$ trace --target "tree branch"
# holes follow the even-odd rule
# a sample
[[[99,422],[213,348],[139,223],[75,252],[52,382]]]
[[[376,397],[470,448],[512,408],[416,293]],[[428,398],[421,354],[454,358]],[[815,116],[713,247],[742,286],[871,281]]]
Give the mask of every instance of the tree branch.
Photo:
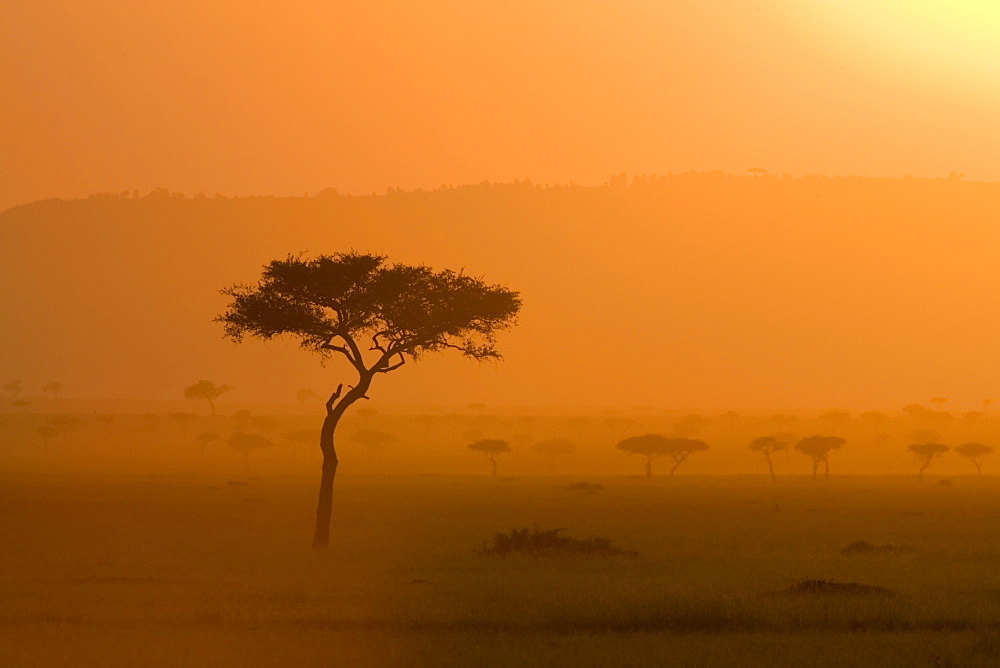
[[[328,342],[321,345],[321,349],[330,350],[342,353],[352,364],[356,366],[356,362],[354,358],[346,347],[342,346],[333,345],[332,343]]]
[[[372,342],[373,344],[370,350],[377,350],[384,354],[387,352],[384,346],[379,343],[378,337],[386,332],[376,332],[372,337]]]
[[[398,352],[391,355],[385,356],[381,359],[375,372],[386,373],[399,368],[404,365],[406,360],[402,352]],[[400,361],[395,364],[387,366],[387,361],[396,355],[400,356]]]
[[[352,361],[359,371],[365,369],[363,356],[357,344],[349,333],[342,333],[338,335],[347,343],[354,358]]]
[[[340,396],[343,388],[343,384],[339,384],[336,390],[327,401],[325,405],[326,409],[328,415],[333,413],[333,405]]]

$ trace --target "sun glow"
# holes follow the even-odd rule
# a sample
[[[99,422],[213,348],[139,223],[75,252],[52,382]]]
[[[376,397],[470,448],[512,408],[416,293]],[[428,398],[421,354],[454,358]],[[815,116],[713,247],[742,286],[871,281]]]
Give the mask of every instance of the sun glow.
[[[995,0],[881,0],[831,4],[851,25],[851,32],[868,45],[875,47],[894,61],[911,63],[929,74],[991,82],[996,86],[1000,75],[1000,3]]]

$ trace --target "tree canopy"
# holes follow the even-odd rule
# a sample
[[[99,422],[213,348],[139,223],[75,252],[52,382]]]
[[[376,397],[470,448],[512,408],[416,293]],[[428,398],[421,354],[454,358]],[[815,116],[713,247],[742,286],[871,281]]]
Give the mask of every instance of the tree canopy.
[[[675,464],[670,471],[671,476],[675,472],[679,465],[685,461],[692,452],[709,450],[709,446],[705,442],[696,439],[675,437],[671,438],[657,434],[650,433],[644,435],[627,438],[617,443],[616,447],[630,454],[640,454],[647,457],[647,465],[646,474],[648,478],[652,475],[651,464],[653,458],[659,456],[668,456],[674,459]]]
[[[379,255],[352,252],[306,258],[293,255],[267,264],[257,285],[234,285],[221,291],[232,299],[230,306],[217,320],[223,323],[227,337],[239,342],[248,334],[266,340],[288,334],[297,339],[302,347],[326,357],[338,352],[360,370],[382,372],[399,367],[407,356],[415,359],[424,354],[452,348],[473,359],[501,359],[501,354],[496,346],[496,333],[514,326],[521,303],[520,294],[504,286],[488,284],[480,278],[449,270],[436,271],[424,265],[389,264]],[[371,339],[371,349],[382,354],[372,367],[365,366],[360,339]]]

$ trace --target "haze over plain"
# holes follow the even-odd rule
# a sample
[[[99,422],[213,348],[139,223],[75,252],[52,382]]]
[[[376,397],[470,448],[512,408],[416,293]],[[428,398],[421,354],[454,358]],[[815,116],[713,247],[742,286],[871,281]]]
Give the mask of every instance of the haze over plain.
[[[945,177],[953,171],[967,182],[1000,180],[996,149],[1000,141],[1000,48],[992,40],[1000,15],[989,3],[848,2],[403,3],[325,6],[301,2],[196,4],[14,1],[0,8],[2,44],[0,123],[10,129],[0,147],[0,209],[47,198],[166,189],[193,194],[312,196],[325,188],[377,197],[341,207],[342,200],[286,200],[284,205],[158,203],[15,209],[3,217],[5,311],[19,323],[2,334],[5,374],[29,379],[59,377],[74,395],[176,397],[181,386],[205,375],[236,386],[243,399],[285,399],[301,386],[325,387],[335,373],[295,350],[224,345],[212,323],[221,285],[254,278],[262,262],[294,251],[374,250],[404,261],[466,268],[523,291],[528,307],[496,373],[442,357],[384,383],[378,398],[399,403],[421,400],[610,406],[661,405],[696,408],[891,408],[945,393],[959,410],[995,393],[988,371],[996,366],[993,263],[999,195],[995,183],[899,181],[675,181],[626,189],[492,193],[487,189],[394,199],[385,191],[519,179],[600,187],[613,175],[718,170],[738,175],[755,166],[781,174]]]

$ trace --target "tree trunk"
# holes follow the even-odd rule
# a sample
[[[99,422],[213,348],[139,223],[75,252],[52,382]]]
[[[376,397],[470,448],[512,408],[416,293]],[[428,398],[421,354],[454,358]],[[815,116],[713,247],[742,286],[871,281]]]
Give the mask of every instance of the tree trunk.
[[[497,463],[496,459],[494,455],[490,455],[490,460],[492,468],[492,477],[497,477]]]
[[[972,460],[977,469],[978,477],[982,478],[981,464],[977,461],[976,460]]]
[[[918,472],[918,480],[921,484],[924,482],[923,475],[924,471],[930,465],[930,460],[928,460],[922,464]]]
[[[646,477],[651,479],[652,475],[652,456],[647,456],[646,471]]]
[[[766,458],[769,469],[771,480],[773,484],[776,480],[775,473],[773,468],[773,464],[769,454],[765,454]]]
[[[328,413],[325,419],[321,433],[320,446],[323,456],[321,480],[318,503],[316,513],[316,523],[313,542],[313,548],[324,548],[328,545],[332,512],[332,495],[335,477],[338,465],[338,460],[334,445],[334,435],[337,419],[333,414]]]
[[[209,406],[210,404],[211,416],[215,417],[216,413],[213,400],[210,398],[208,398]]]
[[[817,479],[818,470],[819,466],[819,460],[814,459],[814,463],[813,470],[812,479],[815,480]]]
[[[326,403],[326,414],[321,431],[320,440],[320,448],[323,455],[321,482],[316,514],[316,523],[313,542],[313,548],[324,548],[328,546],[332,513],[332,496],[334,481],[338,465],[338,460],[334,443],[334,435],[338,422],[348,407],[361,398],[367,398],[366,394],[371,382],[372,374],[362,374],[357,385],[351,389],[338,403],[342,389],[342,384]]]
[[[828,479],[829,477],[829,467],[828,460],[824,459],[823,461],[824,465],[824,479]]]

